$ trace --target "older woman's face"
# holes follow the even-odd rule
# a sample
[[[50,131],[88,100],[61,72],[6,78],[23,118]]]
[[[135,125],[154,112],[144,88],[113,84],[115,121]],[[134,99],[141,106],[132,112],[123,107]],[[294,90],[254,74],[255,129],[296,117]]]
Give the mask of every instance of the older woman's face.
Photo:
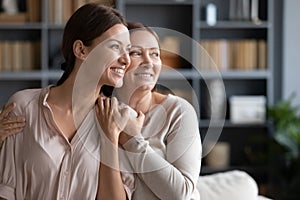
[[[124,77],[124,84],[131,87],[136,87],[133,89],[141,89],[152,90],[156,83],[160,73],[162,64],[160,57],[160,53],[159,46],[158,42],[154,35],[149,32],[145,30],[139,30],[131,33],[130,37],[131,43],[131,48],[129,53],[131,61],[130,65]]]

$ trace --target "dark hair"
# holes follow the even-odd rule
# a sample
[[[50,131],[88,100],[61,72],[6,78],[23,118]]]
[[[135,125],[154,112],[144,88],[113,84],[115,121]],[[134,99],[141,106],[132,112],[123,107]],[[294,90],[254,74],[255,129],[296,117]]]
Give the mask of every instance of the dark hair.
[[[74,12],[66,24],[63,35],[62,46],[61,50],[65,61],[60,68],[65,71],[63,75],[57,83],[58,86],[63,83],[68,77],[72,71],[74,67],[75,61],[75,56],[73,52],[73,45],[76,40],[81,40],[85,46],[90,46],[95,38],[100,36],[107,30],[113,26],[117,24],[122,24],[127,25],[123,16],[114,8],[98,4],[93,3],[89,3],[84,5]]]
[[[131,33],[136,31],[143,30],[150,32],[156,39],[158,42],[159,45],[159,38],[156,32],[151,28],[139,22],[127,22],[127,27],[130,32]]]

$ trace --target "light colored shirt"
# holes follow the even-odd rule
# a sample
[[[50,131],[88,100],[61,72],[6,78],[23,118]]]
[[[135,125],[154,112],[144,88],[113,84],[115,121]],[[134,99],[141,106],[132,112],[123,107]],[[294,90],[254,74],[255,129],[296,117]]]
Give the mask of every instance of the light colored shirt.
[[[134,137],[124,144],[124,154],[128,159],[128,163],[123,165],[128,167],[125,169],[134,173],[135,189],[132,198],[138,200],[142,199],[147,200],[161,199],[168,200],[200,199],[198,191],[196,187],[200,172],[202,148],[198,125],[197,116],[193,107],[184,99],[169,94],[164,101],[150,110],[146,115],[144,126],[142,130],[142,134]]]
[[[13,113],[16,115],[24,115],[26,119],[26,126],[23,132],[9,137],[4,142],[0,154],[0,196],[10,200],[19,199],[95,199],[98,187],[98,177],[100,161],[100,140],[95,117],[94,110],[91,110],[78,129],[76,133],[70,142],[66,139],[56,125],[52,116],[52,112],[47,102],[47,97],[49,93],[49,87],[42,89],[33,89],[20,91],[13,95],[10,101],[15,102],[17,106]]]

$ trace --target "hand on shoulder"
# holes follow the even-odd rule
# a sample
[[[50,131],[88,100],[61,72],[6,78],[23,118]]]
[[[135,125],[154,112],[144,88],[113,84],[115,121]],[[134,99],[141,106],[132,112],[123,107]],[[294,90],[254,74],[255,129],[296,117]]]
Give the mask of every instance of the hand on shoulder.
[[[10,114],[16,106],[16,104],[15,103],[11,103],[9,104],[4,106],[1,112],[0,113],[0,142],[4,141],[8,136],[19,133],[20,132],[24,129],[25,125],[25,118],[21,116],[10,116]]]

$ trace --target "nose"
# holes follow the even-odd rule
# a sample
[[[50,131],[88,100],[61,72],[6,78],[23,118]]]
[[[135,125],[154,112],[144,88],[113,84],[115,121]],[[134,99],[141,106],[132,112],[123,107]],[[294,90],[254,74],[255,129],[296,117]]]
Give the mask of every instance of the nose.
[[[130,63],[130,57],[128,52],[127,51],[123,51],[122,55],[120,56],[119,61],[122,65],[128,66]]]
[[[148,68],[151,67],[152,63],[152,60],[149,54],[148,53],[144,53],[146,54],[143,54],[143,66]]]

